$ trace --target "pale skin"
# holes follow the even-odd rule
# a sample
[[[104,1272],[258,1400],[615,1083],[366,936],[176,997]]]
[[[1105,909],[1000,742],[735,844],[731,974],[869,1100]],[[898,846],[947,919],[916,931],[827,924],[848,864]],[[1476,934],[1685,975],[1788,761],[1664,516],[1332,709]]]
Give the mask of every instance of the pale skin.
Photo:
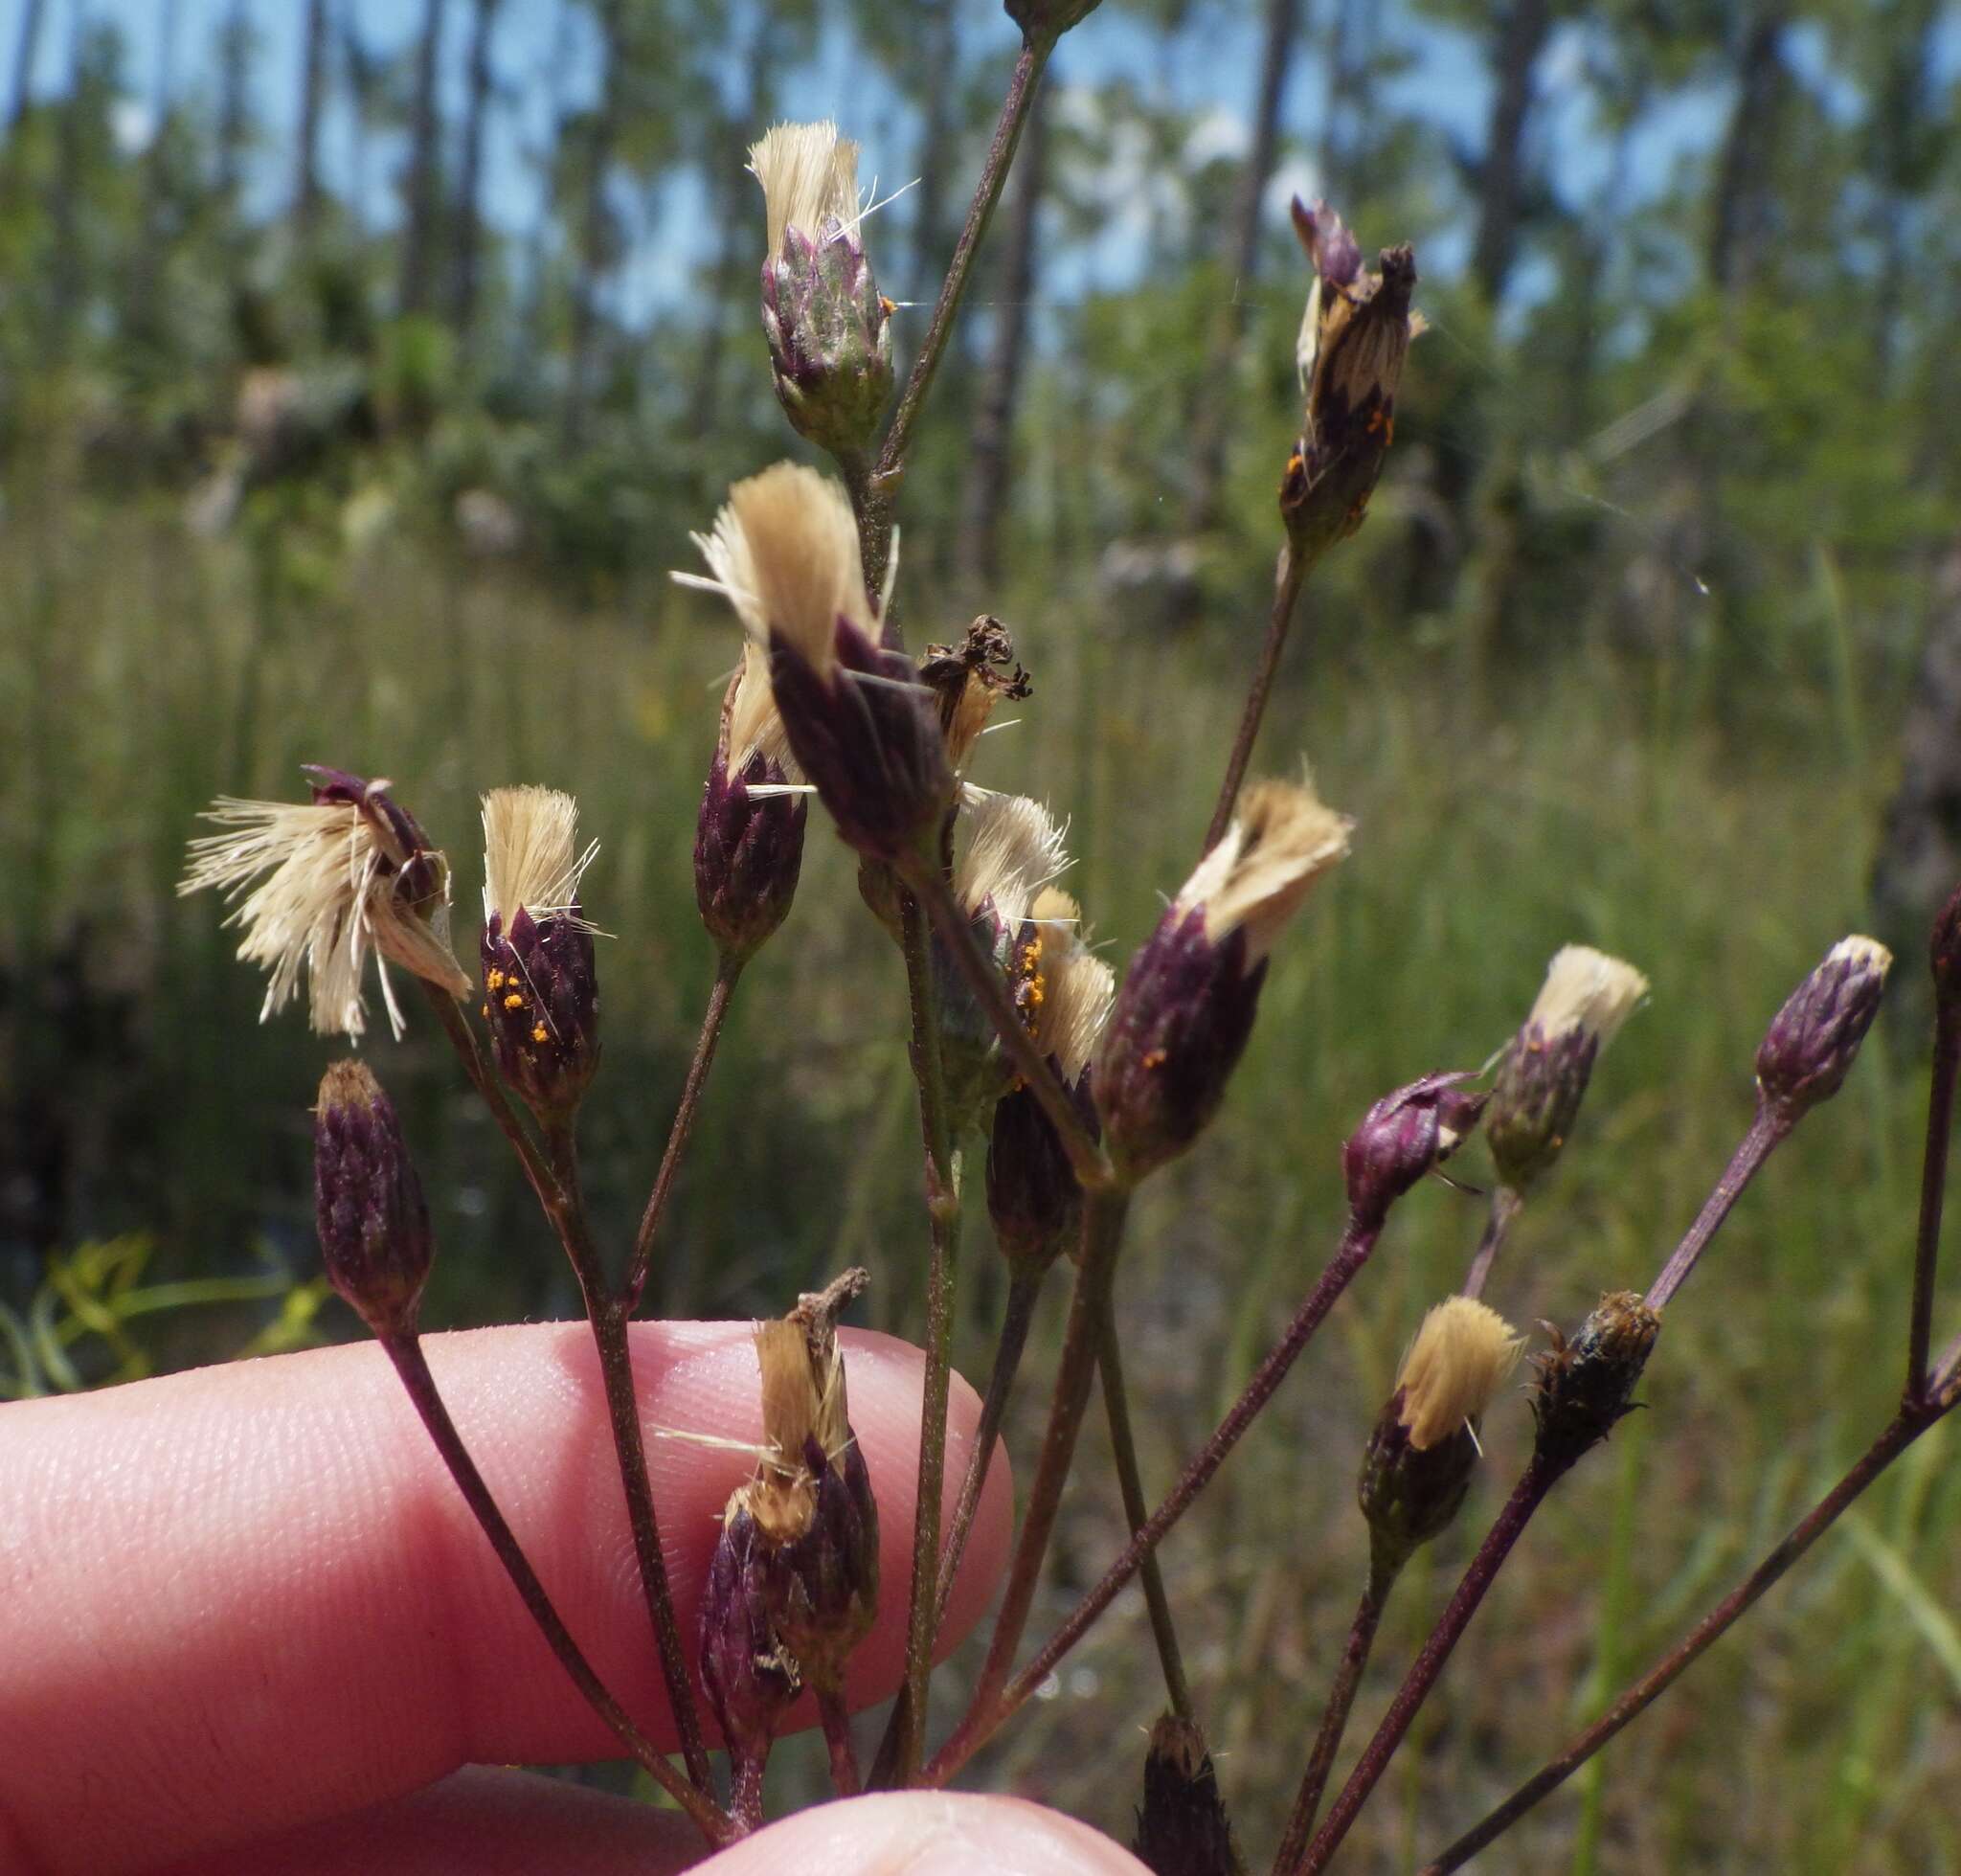
[[[358,1345],[203,1370],[85,1395],[0,1406],[0,1876],[102,1876],[152,1872],[514,1876],[538,1870],[660,1876],[687,1867],[724,1876],[794,1868],[803,1876],[934,1876],[968,1868],[1052,1876],[1140,1871],[1125,1850],[1072,1820],[1013,1799],[913,1792],[801,1812],[705,1864],[695,1831],[680,1817],[505,1767],[614,1757],[618,1745],[571,1687],[468,1515],[378,1348]],[[672,1744],[585,1325],[543,1324],[424,1338],[431,1364],[464,1437],[574,1634],[611,1688],[662,1746]],[[635,1328],[636,1367],[669,1570],[687,1635],[723,1503],[748,1469],[741,1453],[661,1435],[655,1428],[753,1439],[760,1429],[754,1356],[746,1324],[645,1324]],[[899,1683],[922,1357],[887,1337],[845,1331],[851,1412],[881,1507],[884,1595],[877,1627],[853,1659],[853,1705],[884,1699]],[[1010,1539],[1010,1480],[997,1458],[942,1636],[949,1647],[978,1622],[1003,1573]],[[979,1403],[957,1379],[950,1430],[949,1496],[962,1474]]]

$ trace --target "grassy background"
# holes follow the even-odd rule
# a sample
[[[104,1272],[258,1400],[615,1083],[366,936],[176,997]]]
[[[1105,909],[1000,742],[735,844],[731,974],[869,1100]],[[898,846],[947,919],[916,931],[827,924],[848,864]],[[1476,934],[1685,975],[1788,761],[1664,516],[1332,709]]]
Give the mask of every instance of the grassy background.
[[[58,1145],[70,1235],[150,1232],[163,1278],[312,1272],[305,1104],[329,1051],[293,1018],[264,1028],[214,902],[170,896],[194,811],[215,792],[287,795],[306,759],[386,775],[457,861],[459,952],[475,943],[477,792],[522,780],[573,789],[602,849],[587,889],[601,926],[606,1062],[585,1123],[597,1218],[615,1244],[630,1234],[710,981],[687,870],[694,810],[733,635],[705,605],[650,586],[596,612],[397,543],[308,564],[279,546],[189,541],[167,508],[100,509],[17,487],[0,543],[0,1013],[19,1102]],[[1369,1099],[1424,1070],[1481,1063],[1518,1022],[1558,943],[1594,941],[1646,969],[1655,994],[1602,1065],[1571,1149],[1526,1214],[1490,1291],[1514,1321],[1574,1323],[1603,1288],[1646,1285],[1748,1120],[1750,1054],[1778,1000],[1834,938],[1856,928],[1902,684],[1890,664],[1855,657],[1825,605],[1747,665],[1690,632],[1641,657],[1578,643],[1554,664],[1498,672],[1323,608],[1271,712],[1261,766],[1313,759],[1324,794],[1359,819],[1355,854],[1275,957],[1259,1029],[1219,1127],[1138,1204],[1119,1298],[1149,1478],[1161,1487],[1246,1376],[1336,1240],[1339,1141]],[[1522,1546],[1354,1842],[1355,1868],[1403,1869],[1479,1815],[1761,1550],[1883,1421],[1900,1381],[1926,1040],[1905,1023],[1876,1030],[1853,1081],[1773,1162],[1669,1319],[1635,1422],[1565,1485]],[[1488,1863],[1536,1870],[1920,1871],[1961,1865],[1951,1796],[1961,1766],[1961,1483],[1946,1429],[1927,1438],[1737,1639]],[[916,1332],[924,1257],[899,960],[857,902],[849,859],[816,818],[800,903],[743,987],[670,1227],[657,1302],[674,1313],[760,1313],[849,1260],[872,1268],[874,1321]],[[1363,1571],[1351,1480],[1366,1431],[1421,1310],[1457,1282],[1481,1217],[1476,1202],[1434,1183],[1406,1201],[1372,1265],[1253,1437],[1165,1551],[1200,1699],[1246,1841],[1273,1843]],[[1121,960],[1195,854],[1265,601],[1250,589],[1240,636],[1166,640],[1137,631],[1087,591],[1051,588],[1006,609],[1038,693],[984,750],[979,780],[1041,796],[1071,818],[1075,892]],[[435,1324],[570,1311],[571,1291],[496,1140],[423,1024],[369,1053],[404,1108],[440,1219]],[[976,1772],[1127,1833],[1156,1679],[1140,1605],[1129,1597]],[[1404,1581],[1357,1709],[1345,1769],[1528,1445],[1519,1402],[1493,1413],[1487,1473],[1458,1526]],[[1115,1485],[1092,1435],[1035,1631],[1098,1572],[1118,1540]],[[151,1361],[206,1360],[263,1326],[267,1304],[162,1313],[144,1329]],[[980,1221],[970,1224],[958,1360],[982,1375],[1002,1277]],[[1038,1430],[1062,1295],[1057,1284],[1011,1433],[1025,1459]],[[0,1295],[24,1307],[40,1267],[19,1244],[0,1248]],[[956,627],[913,596],[914,643]]]

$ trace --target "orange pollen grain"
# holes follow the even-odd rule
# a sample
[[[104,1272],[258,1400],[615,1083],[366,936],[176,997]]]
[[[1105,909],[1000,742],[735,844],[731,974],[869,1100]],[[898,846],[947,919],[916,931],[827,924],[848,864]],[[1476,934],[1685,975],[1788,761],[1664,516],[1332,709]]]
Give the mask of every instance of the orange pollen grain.
[[[503,999],[503,1006],[507,1010],[515,1010],[524,1007],[524,999],[520,993],[513,991]]]
[[[531,1038],[534,1043],[542,1045],[548,1040],[548,1031],[545,1026],[541,1024],[535,1026],[531,1033]]]

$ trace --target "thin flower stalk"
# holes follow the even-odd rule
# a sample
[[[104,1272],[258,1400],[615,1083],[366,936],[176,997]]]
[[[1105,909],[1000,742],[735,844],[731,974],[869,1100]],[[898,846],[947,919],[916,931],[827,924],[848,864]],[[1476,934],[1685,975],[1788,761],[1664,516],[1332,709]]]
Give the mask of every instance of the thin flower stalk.
[[[992,1691],[984,1679],[959,1727],[929,1767],[929,1783],[944,1784],[1033,1693],[1107,1609],[1210,1480],[1273,1395],[1331,1308],[1366,1261],[1380,1235],[1380,1220],[1350,1229],[1279,1342],[1263,1361],[1242,1393],[1165,1499],[1101,1578],[1011,1683],[1003,1673]],[[1079,1300],[1088,1265],[1078,1280]]]
[[[1494,1264],[1523,1207],[1524,1193],[1500,1183],[1492,1191],[1487,1220],[1460,1294],[1474,1300],[1481,1298]]]
[[[1274,593],[1267,633],[1247,696],[1204,843],[1204,850],[1209,852],[1221,840],[1229,826],[1292,627],[1310,565],[1308,555],[1284,542],[1276,558]]]
[[[1396,1577],[1401,1567],[1372,1565],[1353,1617],[1303,1777],[1273,1868],[1283,1873],[1296,1865],[1311,1835],[1333,1765]]]
[[[736,1835],[731,1820],[698,1786],[684,1777],[642,1733],[599,1679],[565,1625],[465,1447],[450,1416],[415,1333],[384,1335],[381,1340],[431,1439],[534,1621],[582,1696],[631,1754],[700,1829],[710,1848],[720,1848]]]
[[[1961,1068],[1961,1006],[1943,1001],[1936,1015],[1927,1134],[1917,1226],[1905,1400],[1910,1403],[1927,1394],[1933,1300],[1957,1075]]]
[[[1902,1453],[1961,1401],[1951,1383],[1947,1390],[1917,1405],[1905,1406],[1838,1483],[1806,1514],[1749,1574],[1648,1671],[1628,1687],[1596,1722],[1578,1734],[1532,1778],[1423,1868],[1419,1876],[1448,1876],[1509,1829],[1644,1711],[1805,1555],[1814,1543]]]
[[[1788,1137],[1795,1120],[1761,1101],[1757,1112],[1724,1172],[1684,1236],[1670,1256],[1645,1299],[1649,1307],[1658,1311],[1676,1295],[1746,1188],[1774,1150]]]

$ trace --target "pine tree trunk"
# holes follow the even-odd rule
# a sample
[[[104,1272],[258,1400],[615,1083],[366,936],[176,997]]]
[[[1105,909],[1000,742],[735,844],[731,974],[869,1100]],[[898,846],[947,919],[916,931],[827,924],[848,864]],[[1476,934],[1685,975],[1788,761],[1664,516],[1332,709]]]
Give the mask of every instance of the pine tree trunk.
[[[20,124],[26,109],[44,10],[43,0],[25,0],[18,32],[5,130],[11,136]]]
[[[295,243],[304,249],[313,235],[319,208],[319,154],[320,127],[327,83],[327,0],[307,0],[293,209]]]
[[[1775,143],[1777,125],[1789,81],[1783,47],[1791,20],[1788,0],[1764,0],[1739,48],[1736,68],[1738,94],[1719,163],[1707,261],[1710,279],[1724,294],[1733,297],[1747,287],[1757,269],[1768,230],[1770,191],[1766,172]]]
[[[483,225],[481,197],[483,168],[492,75],[490,46],[499,0],[475,0],[474,26],[468,60],[466,114],[457,204],[452,298],[452,320],[461,350],[466,358],[472,353],[479,289],[479,270]]]
[[[603,73],[599,102],[593,122],[580,230],[580,247],[572,313],[570,379],[563,416],[563,440],[567,450],[576,450],[583,441],[592,391],[593,357],[597,328],[597,294],[605,252],[605,189],[616,143],[623,85],[622,54],[619,0],[608,0],[600,11]]]
[[[958,549],[960,576],[974,588],[992,587],[1001,577],[1003,527],[1009,495],[1015,409],[1024,371],[1036,275],[1039,213],[1046,170],[1048,102],[1052,86],[1045,84],[1032,104],[1010,184],[1013,192],[1000,275],[993,344],[971,434]]]
[[[1549,0],[1513,0],[1497,28],[1494,55],[1496,83],[1480,171],[1478,219],[1471,269],[1488,305],[1495,305],[1502,296],[1516,259],[1523,191],[1523,147],[1527,123],[1534,99],[1534,72],[1551,27]]]
[[[431,307],[434,278],[434,250],[438,213],[440,116],[438,95],[442,24],[446,0],[426,0],[423,27],[418,47],[411,131],[407,213],[403,231],[398,306],[403,314],[424,313]]]
[[[935,296],[955,242],[947,224],[958,125],[955,115],[958,99],[956,14],[955,0],[918,0],[919,11],[927,14],[926,67],[922,80],[925,96],[912,228],[912,279],[905,297],[930,303]]]
[[[1228,259],[1229,277],[1213,325],[1206,369],[1198,382],[1198,402],[1192,414],[1192,470],[1184,523],[1189,531],[1202,532],[1215,524],[1226,466],[1226,445],[1232,403],[1229,388],[1234,381],[1251,290],[1258,273],[1263,198],[1276,162],[1281,110],[1298,26],[1299,0],[1268,0],[1264,47],[1251,141],[1235,196]]]
[[[150,138],[144,156],[142,193],[138,224],[126,283],[123,328],[138,341],[157,341],[163,329],[158,287],[163,236],[162,215],[168,174],[169,119],[173,95],[172,67],[180,8],[178,0],[161,0],[158,27],[158,49]]]

